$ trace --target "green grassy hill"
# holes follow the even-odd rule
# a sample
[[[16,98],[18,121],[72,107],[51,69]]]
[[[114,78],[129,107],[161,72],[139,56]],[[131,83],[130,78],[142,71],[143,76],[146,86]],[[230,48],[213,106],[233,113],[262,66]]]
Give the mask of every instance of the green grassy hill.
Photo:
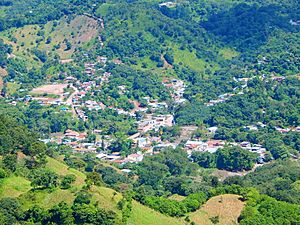
[[[134,200],[133,205],[132,214],[128,221],[128,225],[169,225],[167,224],[174,225],[182,225],[186,223],[181,219],[166,216],[135,201]]]
[[[11,176],[0,180],[0,196],[3,197],[18,197],[22,194],[25,193],[31,189],[30,183],[31,182],[23,177],[17,176]]]
[[[57,159],[48,157],[46,167],[59,175],[64,176],[68,174],[73,174],[76,176],[76,180],[70,189],[65,190],[58,188],[51,190],[47,189],[39,190],[40,189],[34,190],[31,186],[29,180],[20,176],[12,175],[6,178],[0,180],[0,198],[9,197],[14,197],[18,199],[23,209],[26,210],[35,205],[45,208],[50,208],[58,204],[63,201],[71,205],[75,198],[75,195],[85,183],[86,175],[80,171],[70,168],[65,164]],[[183,220],[166,216],[147,207],[133,200],[133,205],[132,212],[127,224],[134,225],[158,225],[173,224],[175,225],[184,224]],[[102,208],[116,212],[120,220],[122,216],[122,212],[118,209],[117,204],[122,198],[121,194],[114,195],[115,190],[105,187],[93,186],[88,190],[92,195],[92,204],[97,204]]]

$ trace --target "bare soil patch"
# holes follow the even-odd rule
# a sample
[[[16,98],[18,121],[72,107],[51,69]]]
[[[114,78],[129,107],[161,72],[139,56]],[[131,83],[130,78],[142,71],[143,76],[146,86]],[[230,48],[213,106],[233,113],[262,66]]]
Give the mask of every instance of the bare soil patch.
[[[210,218],[219,216],[219,221],[218,225],[234,225],[238,224],[238,218],[240,215],[242,210],[243,210],[245,203],[240,200],[240,195],[226,194],[224,195],[216,196],[208,200],[206,204],[205,204],[198,210],[190,215],[190,219],[196,223],[198,225],[213,225],[213,224],[210,219]]]
[[[31,91],[34,94],[45,94],[43,93],[58,95],[62,95],[64,92],[64,88],[65,88],[69,85],[67,84],[48,84],[50,85],[45,85],[35,88]]]
[[[98,22],[94,19],[90,18],[86,16],[79,16],[72,20],[72,21],[70,25],[71,28],[78,28],[78,24],[79,26],[79,34],[77,38],[77,40],[83,42],[87,42],[96,37],[99,31]]]
[[[59,63],[64,64],[69,63],[73,61],[73,59],[63,59],[59,61],[61,62]]]

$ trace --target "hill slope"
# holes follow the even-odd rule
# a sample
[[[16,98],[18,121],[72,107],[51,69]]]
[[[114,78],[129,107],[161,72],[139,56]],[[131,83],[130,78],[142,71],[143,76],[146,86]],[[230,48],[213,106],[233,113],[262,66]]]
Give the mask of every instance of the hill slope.
[[[63,177],[68,174],[72,174],[76,176],[76,180],[73,187],[70,189],[64,190],[57,188],[50,190],[34,190],[30,185],[30,181],[24,177],[12,175],[6,178],[0,180],[0,199],[8,197],[18,198],[24,211],[35,205],[45,208],[50,208],[58,204],[63,201],[71,205],[75,199],[75,195],[85,183],[86,175],[80,171],[70,168],[62,162],[56,159],[48,157],[46,168],[47,168]],[[183,224],[183,221],[163,215],[135,201],[133,203],[132,213],[128,221],[128,224],[137,225],[143,224],[144,225]],[[120,220],[122,213],[118,208],[117,203],[124,197],[119,193],[114,196],[115,190],[105,187],[93,186],[88,190],[92,195],[92,202],[97,204],[102,208],[116,212]]]
[[[58,54],[62,60],[69,59],[76,48],[81,47],[88,48],[90,41],[96,40],[100,31],[100,26],[97,20],[83,15],[70,17],[64,17],[57,21],[51,21],[43,25],[27,25],[21,28],[12,28],[1,33],[0,38],[4,39],[6,43],[13,46],[13,55],[25,59],[30,59],[32,60],[36,58],[32,51],[35,49],[46,52],[48,54]]]
[[[238,224],[238,217],[240,216],[241,212],[244,207],[244,203],[240,200],[239,201],[240,196],[236,195],[228,194],[217,196],[210,199],[197,211],[191,214],[190,215],[190,219],[198,225],[210,225],[215,224],[212,222],[213,218],[218,218],[218,224],[223,225],[233,225]]]

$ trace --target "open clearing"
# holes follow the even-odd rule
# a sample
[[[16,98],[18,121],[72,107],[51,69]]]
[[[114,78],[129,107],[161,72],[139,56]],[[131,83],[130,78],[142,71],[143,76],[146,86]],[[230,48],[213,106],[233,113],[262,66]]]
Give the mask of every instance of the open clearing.
[[[64,88],[65,88],[69,85],[67,84],[48,84],[50,85],[45,85],[35,88],[31,91],[31,93],[36,94],[47,94],[62,95],[64,92]]]
[[[174,194],[169,197],[168,198],[168,199],[178,201],[182,201],[187,197],[179,195],[178,194]]]
[[[112,189],[106,187],[92,186],[90,190],[90,191],[93,195],[92,199],[95,203],[97,202],[99,206],[106,209],[107,210],[112,210],[116,212],[119,212],[119,210],[117,206],[117,203],[123,198],[121,194]],[[115,196],[114,193],[117,193]]]
[[[229,60],[233,59],[233,58],[238,56],[239,54],[238,52],[233,49],[227,48],[223,48],[225,49],[221,49],[219,52],[219,53],[224,59]]]
[[[147,207],[135,201],[133,201],[132,213],[127,223],[129,225],[183,225],[185,224],[183,220],[176,218],[166,216]]]
[[[16,93],[18,90],[19,88],[20,90],[21,85],[17,83],[11,82],[7,82],[6,85],[8,95],[12,95]]]
[[[79,187],[83,185],[86,177],[85,174],[84,174],[79,171],[69,167],[63,163],[55,159],[48,157],[47,158],[47,168],[51,169],[51,170],[59,175],[64,176],[70,174],[72,174],[76,176],[76,180],[74,184],[74,185],[79,186]]]
[[[17,197],[23,193],[26,192],[31,189],[30,183],[31,182],[26,179],[22,177],[16,176],[13,176],[2,179],[1,178],[0,187],[0,196],[3,197]]]
[[[49,190],[44,189],[46,190],[31,190],[21,195],[18,199],[21,204],[23,209],[26,210],[35,205],[42,206],[40,207],[50,208],[57,204],[58,204],[63,201],[71,205],[75,198],[75,195],[69,190],[65,190],[57,189],[53,190],[47,189]]]
[[[210,220],[210,218],[217,216],[219,216],[219,225],[233,225],[238,224],[237,220],[242,211],[244,207],[245,203],[240,200],[239,201],[240,196],[231,194],[226,194],[224,195],[216,196],[208,200],[206,204],[203,205],[200,209],[195,212],[190,214],[190,219],[196,223],[198,225],[213,225],[213,224]]]
[[[41,66],[41,62],[38,62],[37,58],[31,51],[31,49],[36,48],[47,53],[55,53],[59,55],[62,60],[66,59],[70,59],[73,53],[78,46],[88,50],[92,45],[91,43],[97,40],[98,35],[100,32],[100,27],[95,19],[82,15],[73,18],[71,17],[64,17],[57,21],[51,21],[44,25],[27,25],[21,28],[13,28],[0,32],[0,37],[8,44],[12,45],[14,55],[19,58],[30,61],[31,65],[37,66]],[[71,48],[67,48],[67,41],[71,44]],[[11,40],[13,36],[16,41]]]

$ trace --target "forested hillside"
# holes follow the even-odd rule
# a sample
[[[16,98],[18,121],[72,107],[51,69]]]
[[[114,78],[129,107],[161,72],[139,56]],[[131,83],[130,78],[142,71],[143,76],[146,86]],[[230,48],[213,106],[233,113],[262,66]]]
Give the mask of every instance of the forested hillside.
[[[0,0],[0,224],[8,225],[17,224],[81,224],[100,224],[156,225],[164,224],[201,225],[300,224],[300,219],[300,101],[300,2],[296,0],[233,0],[191,0],[187,1],[133,0],[80,1],[76,0]]]

